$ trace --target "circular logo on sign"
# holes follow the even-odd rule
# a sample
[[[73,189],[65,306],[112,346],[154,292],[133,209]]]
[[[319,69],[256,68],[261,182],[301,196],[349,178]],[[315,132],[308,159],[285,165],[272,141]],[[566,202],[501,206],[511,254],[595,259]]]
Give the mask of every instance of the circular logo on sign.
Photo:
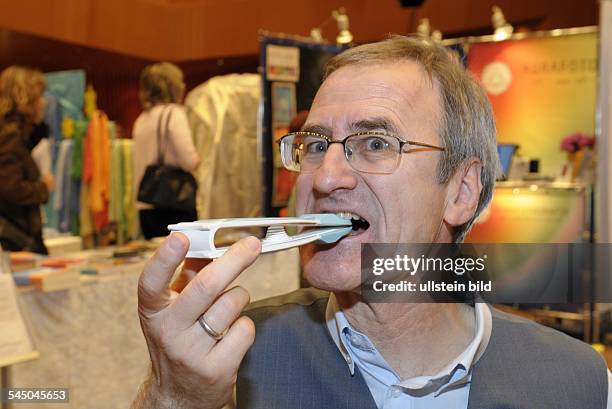
[[[482,72],[482,84],[487,92],[492,95],[498,95],[506,91],[510,86],[512,79],[512,74],[508,65],[501,62],[493,62],[485,66]]]

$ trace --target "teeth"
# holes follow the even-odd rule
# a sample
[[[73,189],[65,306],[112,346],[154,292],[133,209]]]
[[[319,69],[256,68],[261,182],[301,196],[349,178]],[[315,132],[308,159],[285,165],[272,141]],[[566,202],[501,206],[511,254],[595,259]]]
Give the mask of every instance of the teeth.
[[[343,218],[346,219],[350,219],[352,214],[349,212],[341,212],[337,214],[338,216]]]
[[[336,214],[345,219],[361,220],[361,218],[357,215],[354,214],[350,212],[340,212]]]

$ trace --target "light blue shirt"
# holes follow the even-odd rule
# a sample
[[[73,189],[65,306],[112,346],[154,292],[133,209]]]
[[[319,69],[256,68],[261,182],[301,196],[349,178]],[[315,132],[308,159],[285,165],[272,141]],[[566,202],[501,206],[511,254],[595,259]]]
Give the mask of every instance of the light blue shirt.
[[[492,329],[492,318],[490,308],[485,303],[476,303],[474,308],[475,320],[475,334],[473,339],[464,351],[439,372],[431,376],[421,376],[402,380],[389,365],[366,335],[352,328],[338,304],[335,296],[331,294],[327,305],[326,316],[327,327],[336,345],[345,359],[351,374],[354,374],[354,367],[358,367],[379,409],[467,409],[470,389],[471,370],[485,350],[490,338]],[[612,378],[608,370],[608,409],[612,409]]]

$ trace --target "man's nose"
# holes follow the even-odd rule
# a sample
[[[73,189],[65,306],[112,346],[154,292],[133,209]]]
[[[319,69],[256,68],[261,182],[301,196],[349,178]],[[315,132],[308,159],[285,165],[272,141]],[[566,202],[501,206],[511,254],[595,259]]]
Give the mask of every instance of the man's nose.
[[[342,144],[338,144],[334,143],[329,145],[326,153],[320,166],[315,172],[313,184],[313,188],[319,192],[327,194],[339,189],[351,189],[355,188],[357,181],[355,172],[347,161]]]

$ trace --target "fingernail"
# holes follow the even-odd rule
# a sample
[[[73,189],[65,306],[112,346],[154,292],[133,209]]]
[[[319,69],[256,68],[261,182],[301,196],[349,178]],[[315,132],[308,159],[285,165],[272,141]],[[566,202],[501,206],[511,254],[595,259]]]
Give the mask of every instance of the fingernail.
[[[245,239],[245,244],[250,250],[255,251],[259,251],[260,247],[260,240],[255,237],[252,236]]]
[[[183,248],[183,242],[177,233],[171,233],[169,237],[169,244],[172,249],[176,251],[181,251]]]

